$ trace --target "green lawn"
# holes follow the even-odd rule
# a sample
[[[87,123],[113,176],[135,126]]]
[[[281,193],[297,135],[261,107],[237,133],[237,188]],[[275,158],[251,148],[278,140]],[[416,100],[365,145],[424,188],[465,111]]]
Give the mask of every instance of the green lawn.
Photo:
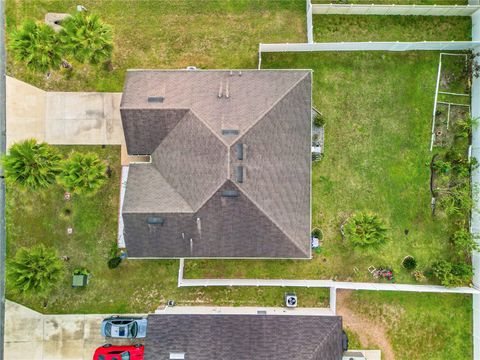
[[[274,54],[264,55],[262,64],[266,68],[313,68],[313,98],[315,106],[325,115],[326,123],[325,157],[313,166],[313,225],[322,228],[325,238],[323,252],[311,261],[294,260],[282,261],[186,261],[186,277],[249,277],[326,279],[373,281],[367,269],[370,265],[393,267],[397,283],[415,282],[410,273],[401,268],[401,261],[407,254],[417,258],[418,270],[426,270],[436,260],[449,257],[448,241],[452,225],[442,217],[432,218],[430,206],[429,176],[431,116],[439,54],[435,52],[415,52],[401,53],[363,52],[359,53],[330,53]],[[353,213],[361,210],[371,211],[380,215],[388,224],[390,241],[378,252],[353,250],[343,242],[339,229],[341,223]]]
[[[64,191],[59,185],[44,191],[23,191],[14,184],[7,184],[7,258],[12,258],[20,246],[28,247],[41,243],[58,250],[60,256],[70,256],[63,281],[49,297],[47,308],[42,307],[44,299],[37,296],[22,296],[15,294],[7,283],[7,297],[39,311],[49,313],[103,313],[150,312],[165,304],[168,299],[175,299],[179,304],[200,305],[210,304],[239,306],[244,305],[282,306],[283,293],[289,289],[271,288],[264,289],[252,288],[177,288],[178,261],[126,260],[118,268],[112,270],[107,267],[111,247],[116,245],[119,204],[120,147],[114,146],[103,148],[99,146],[63,146],[58,148],[66,154],[72,150],[96,152],[101,159],[108,162],[113,171],[111,177],[98,194],[93,197],[85,197],[74,195],[70,201],[64,201]],[[328,306],[328,290],[320,289],[297,289],[297,293],[301,296],[302,306]],[[71,284],[71,275],[75,268],[86,268],[94,275],[86,289],[72,289]],[[67,235],[68,226],[74,227],[73,235]],[[65,209],[71,209],[71,214],[66,216]]]
[[[434,359],[463,360],[472,358],[472,297],[468,295],[438,294],[418,294],[391,292],[379,292],[357,291],[352,294],[350,308],[366,316],[374,322],[378,322],[387,329],[388,335],[397,359],[430,360]],[[359,339],[354,338],[357,344]]]
[[[16,64],[8,56],[8,74],[44,89],[68,91],[122,91],[124,78],[126,69],[184,68],[191,65],[201,68],[256,68],[258,46],[259,42],[306,42],[305,2],[290,0],[263,1],[259,0],[248,1],[242,0],[191,0],[187,1],[127,0],[86,0],[81,2],[89,11],[98,13],[104,21],[112,25],[114,37],[113,71],[109,72],[99,67],[92,67],[87,65],[73,64],[75,69],[73,77],[68,80],[57,70],[48,81],[43,74],[33,74],[25,69],[21,64]],[[28,1],[7,0],[7,33],[21,24],[23,19],[28,18],[43,20],[46,12],[74,12],[78,1],[72,0],[44,0]]]
[[[363,41],[449,41],[454,40],[459,41],[466,40],[471,40],[471,21],[470,17],[409,16],[339,15],[313,15],[314,33],[314,41],[320,42]]]

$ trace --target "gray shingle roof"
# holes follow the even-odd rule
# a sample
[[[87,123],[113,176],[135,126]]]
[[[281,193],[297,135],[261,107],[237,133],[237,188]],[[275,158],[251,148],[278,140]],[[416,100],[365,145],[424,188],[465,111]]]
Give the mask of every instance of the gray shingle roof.
[[[305,258],[310,257],[310,183],[311,71],[248,70],[241,73],[225,71],[130,71],[127,76],[122,102],[122,118],[129,154],[152,154],[152,165],[138,165],[129,175],[123,213],[127,248],[131,257],[264,257]],[[147,216],[160,213],[171,218],[176,214],[190,212],[190,218],[182,215],[182,221],[167,221],[155,230],[145,225]],[[227,199],[221,192],[232,189],[240,193],[236,199]],[[162,96],[163,102],[148,102],[148,96]],[[243,157],[238,159],[238,143],[243,147]]]
[[[332,316],[259,315],[190,315],[159,314],[148,316],[147,336],[145,346],[145,360],[167,360],[171,352],[185,353],[185,359],[206,360],[262,360],[266,359],[285,360],[342,360],[342,317]]]

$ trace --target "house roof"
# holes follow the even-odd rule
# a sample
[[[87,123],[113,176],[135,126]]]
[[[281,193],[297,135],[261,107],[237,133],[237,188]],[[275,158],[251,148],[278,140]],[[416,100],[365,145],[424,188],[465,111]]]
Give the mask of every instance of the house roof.
[[[125,227],[125,237],[130,256],[144,257],[146,252],[154,257],[310,257],[310,192],[311,72],[304,70],[249,70],[240,72],[220,71],[128,71],[121,107],[128,154],[150,154],[153,162],[148,165],[136,165],[134,171],[129,174],[123,212]],[[155,213],[173,214],[191,212],[191,219],[182,224],[182,229],[166,229],[153,231],[138,214]],[[227,186],[236,191],[243,207],[233,205],[225,199],[217,201],[217,208],[210,206],[215,197],[219,198]],[[163,231],[170,236],[176,233],[182,236],[167,247],[155,245]],[[257,230],[256,235],[246,228],[247,218],[252,220],[251,229]],[[257,222],[246,214],[246,210],[259,215]],[[196,245],[185,246],[185,239]],[[241,243],[251,241],[250,247]],[[167,256],[165,248],[172,249]],[[277,243],[284,248],[275,249]],[[185,248],[190,248],[187,254],[183,253]],[[143,221],[144,231],[139,225]],[[279,241],[273,239],[274,233]]]
[[[155,314],[148,317],[147,335],[145,346],[145,360],[165,360],[170,358],[170,353],[185,353],[185,359],[206,360],[218,359],[227,360],[258,360],[262,359],[289,360],[340,360],[342,356],[342,317],[333,316],[260,315],[197,315]]]

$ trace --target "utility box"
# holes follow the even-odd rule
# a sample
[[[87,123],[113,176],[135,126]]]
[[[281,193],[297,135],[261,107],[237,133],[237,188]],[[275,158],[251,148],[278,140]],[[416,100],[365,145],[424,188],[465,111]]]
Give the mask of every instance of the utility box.
[[[363,354],[361,352],[357,351],[345,351],[343,355],[342,360],[367,360]]]

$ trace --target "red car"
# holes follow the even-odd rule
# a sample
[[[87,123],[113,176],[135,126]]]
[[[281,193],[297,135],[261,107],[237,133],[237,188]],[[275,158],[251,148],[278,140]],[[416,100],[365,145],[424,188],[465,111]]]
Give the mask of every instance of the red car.
[[[127,346],[114,346],[110,344],[106,344],[101,347],[97,348],[93,357],[93,360],[144,360],[144,346],[140,344],[133,345]]]

